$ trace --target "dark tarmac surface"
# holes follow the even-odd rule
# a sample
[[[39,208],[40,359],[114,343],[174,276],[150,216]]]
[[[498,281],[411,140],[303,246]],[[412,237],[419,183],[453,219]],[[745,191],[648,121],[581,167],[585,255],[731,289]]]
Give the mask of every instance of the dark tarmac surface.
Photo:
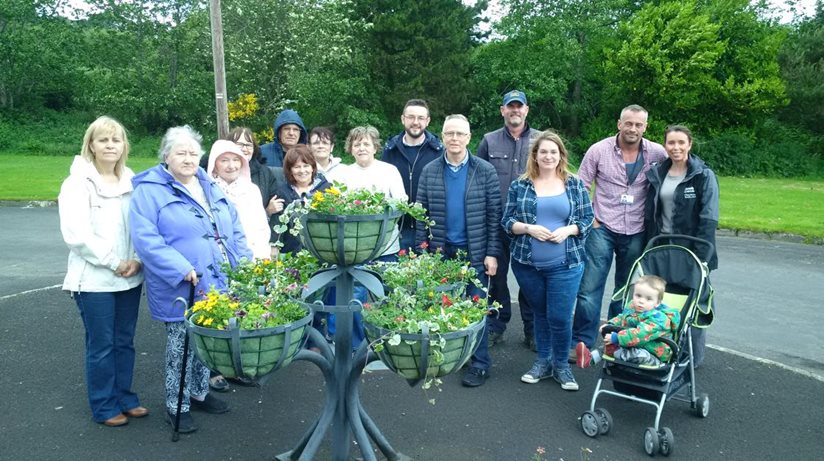
[[[322,409],[323,384],[320,372],[309,362],[297,362],[276,373],[262,388],[233,387],[225,396],[233,409],[226,415],[193,414],[200,429],[172,444],[170,427],[164,420],[162,374],[165,333],[162,324],[151,320],[145,307],[141,311],[136,339],[137,359],[134,387],[152,414],[120,428],[109,428],[92,422],[87,404],[83,368],[83,326],[72,300],[57,288],[19,293],[60,283],[65,269],[66,248],[59,239],[55,211],[17,211],[0,207],[0,257],[7,269],[0,282],[0,460],[186,460],[269,460],[293,447]],[[446,376],[440,392],[410,388],[404,380],[385,370],[363,376],[360,394],[365,407],[395,449],[417,461],[529,461],[539,447],[545,447],[547,460],[645,460],[642,444],[643,430],[654,423],[654,407],[602,396],[597,403],[610,411],[615,421],[611,433],[592,440],[581,432],[577,417],[589,408],[597,370],[574,370],[582,390],[566,393],[552,379],[528,386],[518,380],[534,358],[521,344],[520,326],[514,317],[504,343],[493,348],[492,378],[481,388],[469,389],[460,386],[460,375]],[[708,348],[704,366],[698,370],[698,389],[709,394],[711,402],[709,417],[701,420],[685,402],[668,401],[660,423],[671,428],[676,438],[672,460],[819,460],[824,452],[822,432],[824,381],[783,367]],[[773,341],[788,333],[779,327],[759,330]],[[316,460],[332,459],[327,439]],[[813,355],[812,373],[820,369],[820,356]],[[807,351],[821,349],[821,340],[807,345]],[[810,323],[806,334],[820,338]],[[360,454],[353,442],[353,459]]]

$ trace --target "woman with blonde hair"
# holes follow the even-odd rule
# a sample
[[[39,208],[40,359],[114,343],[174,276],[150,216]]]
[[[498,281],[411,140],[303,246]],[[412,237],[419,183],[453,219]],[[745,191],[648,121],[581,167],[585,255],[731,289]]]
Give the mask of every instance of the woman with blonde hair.
[[[594,217],[589,195],[582,181],[568,170],[568,153],[560,137],[550,130],[543,132],[532,141],[527,162],[526,172],[510,186],[507,203],[502,220],[503,227],[512,238],[511,251],[512,269],[520,286],[531,288],[522,292],[534,310],[535,334],[537,357],[530,370],[521,377],[522,382],[532,384],[552,376],[564,390],[577,391],[578,387],[567,361],[572,337],[572,319],[576,298],[584,267],[584,240],[590,230]]]
[[[134,174],[125,164],[129,154],[129,145],[124,127],[114,119],[105,116],[97,119],[86,130],[80,155],[75,157],[68,178],[63,182],[58,199],[61,233],[70,250],[67,271],[63,286],[75,300],[85,328],[85,361],[87,392],[94,420],[109,427],[127,425],[129,417],[138,418],[148,415],[148,410],[141,406],[137,394],[131,390],[135,358],[134,339],[143,280],[142,265],[135,252],[128,228],[128,215],[132,191],[131,179]]]

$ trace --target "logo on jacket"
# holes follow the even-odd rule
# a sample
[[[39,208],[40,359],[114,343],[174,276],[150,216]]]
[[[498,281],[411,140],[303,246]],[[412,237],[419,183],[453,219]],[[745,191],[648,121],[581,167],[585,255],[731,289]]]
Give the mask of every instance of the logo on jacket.
[[[687,199],[695,199],[696,197],[695,189],[693,186],[689,186],[684,189],[684,198]]]

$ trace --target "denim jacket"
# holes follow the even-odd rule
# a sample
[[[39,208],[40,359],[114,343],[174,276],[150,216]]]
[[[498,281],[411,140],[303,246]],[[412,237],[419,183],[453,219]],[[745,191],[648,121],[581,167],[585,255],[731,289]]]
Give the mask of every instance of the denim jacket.
[[[512,240],[511,245],[511,258],[523,264],[532,264],[532,251],[528,234],[517,235],[513,234],[512,229],[515,223],[536,224],[537,196],[532,180],[525,178],[519,178],[512,183],[508,192],[508,197],[501,224]],[[570,213],[567,224],[577,226],[579,230],[579,235],[569,237],[565,240],[568,266],[573,267],[583,263],[585,258],[584,241],[591,228],[594,216],[589,195],[582,181],[576,176],[570,174],[567,179],[565,190],[570,203]]]

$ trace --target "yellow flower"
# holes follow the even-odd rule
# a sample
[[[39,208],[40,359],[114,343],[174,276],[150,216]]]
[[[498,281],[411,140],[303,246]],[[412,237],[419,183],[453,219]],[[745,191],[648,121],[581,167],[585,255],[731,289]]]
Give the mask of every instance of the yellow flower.
[[[207,318],[209,319],[204,320],[202,324],[205,326],[209,326],[210,325],[213,323],[213,319],[211,318]]]
[[[334,186],[327,189],[327,192],[332,195],[339,196],[341,193],[341,191],[335,187]]]
[[[324,197],[322,193],[323,192],[317,191],[313,194],[313,201],[321,202],[324,201]]]

